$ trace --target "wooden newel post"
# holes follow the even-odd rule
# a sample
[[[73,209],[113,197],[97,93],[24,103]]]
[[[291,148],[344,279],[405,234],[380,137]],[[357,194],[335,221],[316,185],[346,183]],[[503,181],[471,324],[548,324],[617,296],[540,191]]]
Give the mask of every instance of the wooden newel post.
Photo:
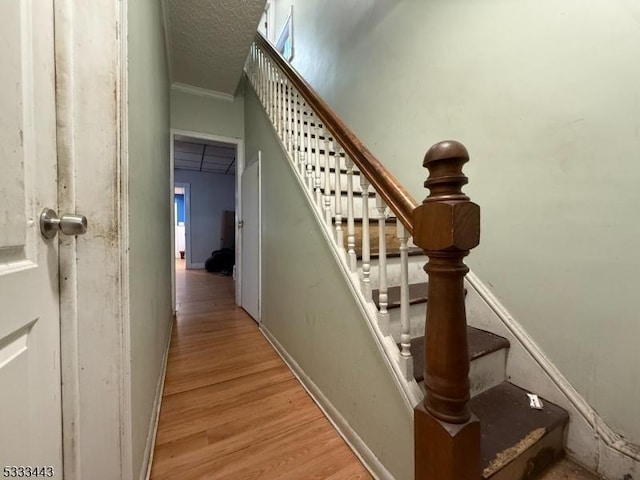
[[[425,269],[429,276],[427,315],[425,337],[425,376],[426,394],[424,400],[414,410],[415,452],[415,480],[477,480],[481,479],[480,462],[480,423],[469,411],[469,360],[464,288],[463,280],[468,270],[462,259],[479,244],[480,224],[480,209],[460,190],[468,181],[461,168],[469,159],[468,152],[461,143],[446,140],[431,147],[425,156],[423,164],[430,172],[424,186],[430,189],[430,195],[413,212],[414,242],[424,250],[429,259]]]

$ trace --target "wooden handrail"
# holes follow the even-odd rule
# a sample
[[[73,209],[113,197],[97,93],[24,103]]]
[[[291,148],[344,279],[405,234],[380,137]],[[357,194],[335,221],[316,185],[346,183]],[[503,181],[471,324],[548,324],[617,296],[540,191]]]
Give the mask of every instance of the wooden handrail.
[[[356,136],[342,121],[335,112],[295,70],[291,66],[286,60],[262,34],[258,32],[255,38],[256,43],[271,59],[279,68],[288,80],[297,90],[331,134],[357,166],[360,171],[369,181],[376,191],[381,195],[385,202],[412,235],[413,229],[413,210],[419,205],[413,197],[369,150],[362,143]]]

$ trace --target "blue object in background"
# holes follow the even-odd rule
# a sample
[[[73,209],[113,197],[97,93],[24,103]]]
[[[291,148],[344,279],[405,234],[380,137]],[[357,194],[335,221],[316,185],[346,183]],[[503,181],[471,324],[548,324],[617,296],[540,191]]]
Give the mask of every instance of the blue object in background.
[[[175,201],[177,209],[177,223],[180,224],[184,224],[185,220],[184,196],[184,195],[185,194],[174,194]]]

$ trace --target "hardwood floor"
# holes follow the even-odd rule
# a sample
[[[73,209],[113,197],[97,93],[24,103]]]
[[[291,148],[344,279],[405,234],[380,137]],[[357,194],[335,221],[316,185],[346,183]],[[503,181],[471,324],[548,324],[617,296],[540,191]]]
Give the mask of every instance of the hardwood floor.
[[[166,378],[151,475],[151,479],[287,479],[296,480],[319,479],[368,479],[372,478],[259,331],[256,323],[242,310],[235,306],[233,279],[200,271],[187,271],[179,264],[176,273],[178,313],[171,341]]]

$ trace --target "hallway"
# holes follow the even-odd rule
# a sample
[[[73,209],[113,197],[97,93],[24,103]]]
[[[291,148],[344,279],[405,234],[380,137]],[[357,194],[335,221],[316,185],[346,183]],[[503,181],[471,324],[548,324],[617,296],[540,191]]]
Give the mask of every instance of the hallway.
[[[298,479],[367,479],[371,477],[257,328],[257,324],[241,309],[235,306],[233,278],[210,274],[203,270],[185,270],[179,265],[176,272],[177,306],[177,320],[173,331],[151,475],[152,479]]]

